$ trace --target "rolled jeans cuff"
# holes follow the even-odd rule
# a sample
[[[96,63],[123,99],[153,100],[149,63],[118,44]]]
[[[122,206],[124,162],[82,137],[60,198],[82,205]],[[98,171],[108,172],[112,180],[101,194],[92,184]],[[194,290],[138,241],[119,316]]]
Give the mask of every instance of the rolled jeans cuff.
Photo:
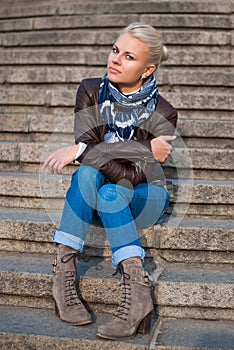
[[[129,246],[123,247],[114,252],[112,256],[112,263],[113,267],[117,268],[118,264],[122,261],[129,258],[134,257],[138,257],[143,261],[145,256],[145,252],[143,248],[139,246],[135,245],[131,245]]]
[[[69,247],[81,252],[83,251],[84,241],[78,237],[75,236],[65,232],[59,230],[55,230],[53,236],[53,241],[58,244],[62,244]]]

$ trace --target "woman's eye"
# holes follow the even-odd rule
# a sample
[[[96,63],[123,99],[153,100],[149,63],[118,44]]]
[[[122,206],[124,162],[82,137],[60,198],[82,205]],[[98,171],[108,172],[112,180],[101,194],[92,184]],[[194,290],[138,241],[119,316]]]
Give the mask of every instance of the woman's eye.
[[[118,52],[117,48],[113,47],[112,50],[113,53],[117,54]]]
[[[130,55],[126,55],[126,58],[129,60],[133,60],[134,58]]]

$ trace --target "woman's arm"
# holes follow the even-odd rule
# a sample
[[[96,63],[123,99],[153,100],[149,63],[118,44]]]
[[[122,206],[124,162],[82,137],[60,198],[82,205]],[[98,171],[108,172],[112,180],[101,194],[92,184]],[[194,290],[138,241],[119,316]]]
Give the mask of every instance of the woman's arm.
[[[90,94],[86,85],[86,81],[84,81],[78,90],[77,95],[75,112],[76,110],[74,130],[76,143],[82,142],[87,145],[85,152],[77,159],[80,163],[92,166],[102,171],[104,175],[108,177],[113,182],[117,182],[121,179],[125,178],[135,184],[144,181],[145,177],[145,173],[139,171],[139,168],[130,163],[142,161],[145,163],[154,162],[156,160],[163,163],[171,152],[171,145],[166,141],[171,141],[176,137],[171,137],[174,133],[177,116],[176,112],[172,107],[168,109],[169,104],[166,102],[160,103],[166,105],[168,114],[164,117],[158,116],[155,130],[150,130],[149,134],[157,135],[157,131],[160,136],[154,138],[151,135],[151,140],[133,140],[109,144],[102,141],[106,131],[99,116],[98,106],[94,104],[94,97]],[[128,164],[120,163],[118,159],[125,159]],[[161,97],[161,101],[164,101]]]
[[[43,164],[43,169],[46,169],[47,166],[48,168],[51,173],[55,173],[60,174],[65,166],[71,163],[76,159],[76,155],[79,149],[79,145],[73,145],[60,148],[55,151],[49,155],[46,159]]]

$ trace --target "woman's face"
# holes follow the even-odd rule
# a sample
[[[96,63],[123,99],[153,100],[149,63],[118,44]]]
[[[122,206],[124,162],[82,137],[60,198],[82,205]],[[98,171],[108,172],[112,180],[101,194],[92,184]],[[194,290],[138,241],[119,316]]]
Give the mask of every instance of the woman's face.
[[[127,33],[125,33],[119,37],[113,46],[112,52],[110,54],[108,58],[107,69],[108,79],[113,83],[117,84],[119,90],[123,93],[127,93],[134,92],[142,86],[143,80],[142,78],[145,78],[155,71],[156,68],[155,65],[149,64],[149,50],[147,45],[143,42]]]

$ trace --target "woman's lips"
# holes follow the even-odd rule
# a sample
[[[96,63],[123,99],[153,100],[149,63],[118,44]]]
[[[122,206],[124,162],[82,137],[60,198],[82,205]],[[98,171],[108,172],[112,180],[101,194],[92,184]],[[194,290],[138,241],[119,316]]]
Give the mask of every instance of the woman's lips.
[[[120,71],[113,67],[109,67],[109,71],[112,73],[117,74],[118,73],[122,73]]]

